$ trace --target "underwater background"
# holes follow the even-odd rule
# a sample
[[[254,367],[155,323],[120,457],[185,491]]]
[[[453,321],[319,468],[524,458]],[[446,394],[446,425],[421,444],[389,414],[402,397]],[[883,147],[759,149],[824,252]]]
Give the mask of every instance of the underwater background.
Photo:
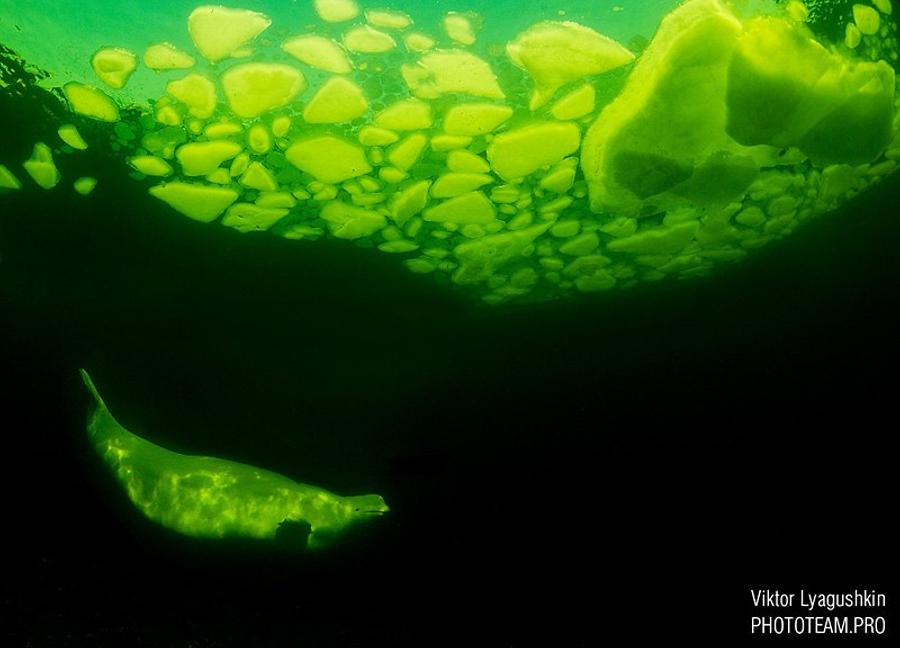
[[[0,428],[5,446],[0,480],[5,510],[1,624],[12,645],[331,646],[417,645],[586,646],[603,639],[723,638],[733,645],[747,640],[750,586],[873,587],[896,593],[893,480],[900,299],[899,178],[895,175],[792,235],[706,277],[543,303],[488,307],[408,271],[383,254],[327,239],[308,246],[271,236],[241,236],[161,211],[119,160],[99,152],[88,161],[70,156],[57,161],[66,177],[91,173],[105,179],[89,199],[61,191],[4,195],[0,223]],[[89,402],[76,370],[88,366],[123,424],[176,451],[231,458],[346,493],[376,490],[391,503],[391,514],[331,553],[308,557],[286,546],[240,541],[208,542],[182,538],[139,517],[109,478],[83,433]],[[41,134],[40,95],[0,93],[3,149],[24,160]],[[497,2],[493,9],[527,25],[531,18]],[[77,12],[75,3],[60,3],[60,17]],[[390,5],[421,13],[420,1]],[[479,9],[480,2],[455,2],[454,9]]]

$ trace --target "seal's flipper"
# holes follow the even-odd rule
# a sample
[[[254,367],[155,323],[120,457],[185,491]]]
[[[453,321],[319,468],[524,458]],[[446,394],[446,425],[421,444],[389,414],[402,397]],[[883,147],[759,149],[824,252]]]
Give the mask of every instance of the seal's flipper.
[[[302,520],[295,520],[285,519],[279,524],[275,534],[275,539],[277,543],[286,547],[295,548],[300,547],[307,548],[309,539],[312,529],[310,523]]]

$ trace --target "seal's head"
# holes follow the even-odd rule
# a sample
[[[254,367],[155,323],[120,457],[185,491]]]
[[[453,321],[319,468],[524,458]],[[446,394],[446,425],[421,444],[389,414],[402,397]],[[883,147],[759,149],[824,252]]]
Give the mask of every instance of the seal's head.
[[[356,521],[364,521],[371,518],[383,515],[390,510],[388,506],[380,495],[372,494],[367,495],[346,497],[348,503],[352,506],[352,518]]]
[[[312,531],[309,537],[308,548],[317,549],[333,544],[342,532],[374,518],[380,517],[390,510],[381,496],[372,494],[337,498],[331,507],[321,507],[315,520],[312,520]]]

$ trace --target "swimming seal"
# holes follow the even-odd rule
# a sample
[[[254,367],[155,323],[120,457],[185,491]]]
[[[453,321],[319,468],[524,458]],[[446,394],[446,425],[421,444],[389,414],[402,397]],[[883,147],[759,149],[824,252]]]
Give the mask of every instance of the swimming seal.
[[[122,427],[111,414],[87,372],[82,369],[80,374],[97,403],[88,423],[88,434],[101,457],[122,485],[130,501],[148,518],[178,533],[199,538],[243,537],[274,540],[286,526],[294,532],[290,536],[310,550],[328,546],[344,531],[354,525],[382,515],[389,510],[382,497],[374,494],[344,497],[315,486],[296,482],[279,474],[248,465],[211,457],[179,454],[145,440]]]

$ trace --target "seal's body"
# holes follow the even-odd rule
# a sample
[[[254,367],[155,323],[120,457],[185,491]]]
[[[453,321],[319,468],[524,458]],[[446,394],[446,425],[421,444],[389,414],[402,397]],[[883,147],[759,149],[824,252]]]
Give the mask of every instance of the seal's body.
[[[343,497],[315,486],[299,483],[276,473],[240,463],[209,457],[178,454],[145,440],[122,427],[111,414],[86,372],[82,370],[82,378],[97,400],[97,406],[88,423],[88,432],[100,455],[120,481],[133,504],[150,519],[182,534],[207,538],[242,537],[273,539],[286,522],[308,527],[308,534],[303,533],[307,548],[323,547],[351,525],[382,514],[390,510],[379,495]]]

